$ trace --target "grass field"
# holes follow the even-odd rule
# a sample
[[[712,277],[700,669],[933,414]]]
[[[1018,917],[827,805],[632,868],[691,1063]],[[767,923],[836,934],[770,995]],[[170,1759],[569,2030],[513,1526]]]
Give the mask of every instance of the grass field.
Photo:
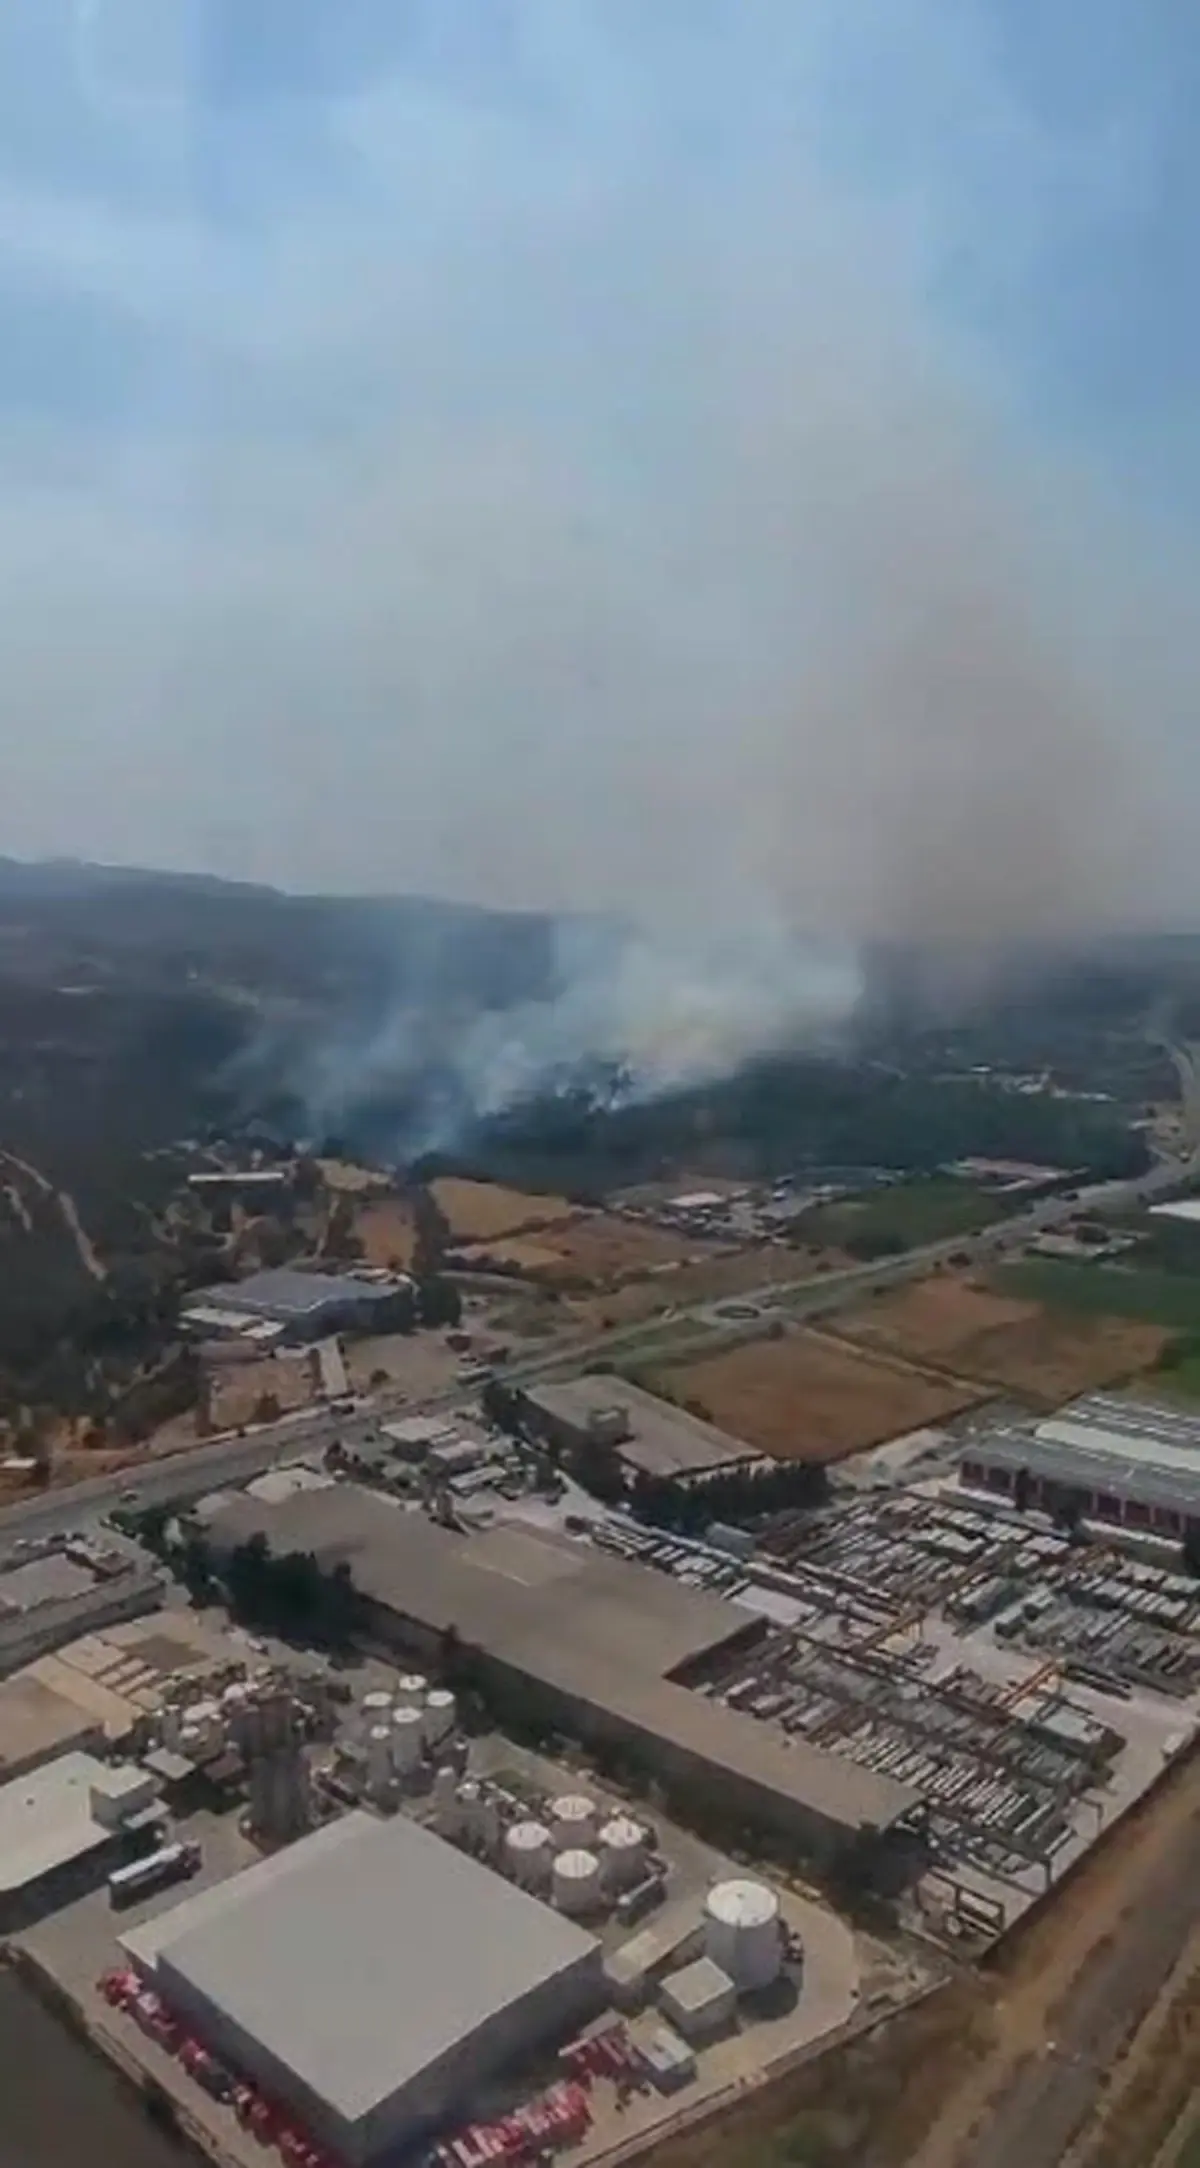
[[[969,1183],[949,1178],[931,1177],[872,1192],[868,1195],[818,1207],[803,1216],[798,1228],[806,1243],[844,1249],[863,1257],[969,1235],[1005,1217],[1005,1208],[998,1197]]]
[[[1200,1277],[1189,1278],[1177,1272],[1054,1260],[1029,1260],[999,1268],[991,1277],[998,1292],[1054,1307],[1098,1316],[1122,1317],[1157,1325],[1169,1331],[1200,1331]]]

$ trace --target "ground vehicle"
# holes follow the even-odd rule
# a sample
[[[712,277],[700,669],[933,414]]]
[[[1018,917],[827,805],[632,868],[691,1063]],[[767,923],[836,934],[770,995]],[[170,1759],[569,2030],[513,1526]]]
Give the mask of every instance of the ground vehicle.
[[[177,1841],[119,1867],[107,1878],[110,1899],[114,1906],[130,1903],[155,1890],[194,1873],[201,1865],[202,1853],[198,1844],[188,1841]]]

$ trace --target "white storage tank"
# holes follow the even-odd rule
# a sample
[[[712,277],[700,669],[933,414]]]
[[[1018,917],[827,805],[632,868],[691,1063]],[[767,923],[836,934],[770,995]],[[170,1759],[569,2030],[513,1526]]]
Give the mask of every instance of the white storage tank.
[[[361,1734],[365,1742],[372,1729],[388,1723],[391,1712],[391,1697],[383,1690],[373,1690],[364,1695],[360,1704],[359,1714]]]
[[[424,1735],[426,1744],[432,1749],[440,1746],[454,1729],[456,1718],[456,1704],[453,1692],[444,1688],[434,1688],[426,1695],[424,1705]]]
[[[499,1835],[499,1817],[494,1803],[478,1782],[468,1779],[458,1785],[457,1803],[461,1836],[477,1848],[489,1853],[495,1849]]]
[[[458,1777],[453,1765],[447,1764],[438,1767],[434,1774],[432,1785],[432,1801],[438,1831],[444,1835],[457,1834],[460,1822],[457,1799]]]
[[[368,1787],[372,1794],[377,1794],[390,1788],[392,1773],[392,1731],[389,1725],[379,1725],[371,1728],[366,1741],[366,1770]]]
[[[749,1879],[735,1878],[715,1884],[709,1893],[704,1908],[705,1954],[732,1980],[739,1994],[765,1987],[778,1978],[783,1962],[783,1941],[779,1902],[774,1892],[763,1884]]]
[[[647,1860],[647,1843],[645,1830],[634,1819],[624,1815],[615,1815],[603,1825],[599,1833],[601,1864],[607,1886],[614,1891],[620,1891],[634,1886],[645,1875]]]
[[[594,1802],[583,1794],[564,1794],[553,1801],[550,1810],[552,1832],[556,1848],[561,1851],[582,1849],[590,1850],[595,1840],[597,1814]]]
[[[554,1903],[561,1912],[569,1916],[586,1915],[598,1909],[602,1901],[603,1887],[601,1864],[595,1853],[585,1847],[560,1852],[554,1861],[552,1883]]]
[[[424,1741],[424,1729],[421,1712],[411,1707],[397,1707],[392,1711],[390,1726],[392,1764],[397,1773],[410,1772],[421,1763]]]
[[[546,1890],[550,1885],[554,1854],[551,1832],[543,1824],[529,1819],[511,1824],[505,1839],[505,1860],[511,1875],[520,1885],[531,1890]]]
[[[401,1675],[398,1679],[394,1698],[397,1706],[422,1707],[428,1688],[428,1682],[424,1675],[414,1674]]]

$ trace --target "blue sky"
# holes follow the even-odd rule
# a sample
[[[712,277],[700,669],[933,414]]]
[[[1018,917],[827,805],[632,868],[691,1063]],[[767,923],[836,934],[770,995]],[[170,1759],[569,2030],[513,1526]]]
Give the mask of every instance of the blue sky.
[[[1200,199],[1200,20],[1169,0],[479,0],[6,0],[0,19],[0,622],[6,661],[2,847],[196,865],[303,885],[398,887],[687,913],[709,907],[712,824],[725,827],[729,886],[748,915],[1083,916],[1127,889],[1152,842],[1167,901],[1186,896],[1166,810],[1187,786],[1197,655],[1188,619],[1200,507],[1200,283],[1193,260]],[[1023,796],[1032,766],[1072,782],[1071,835]]]

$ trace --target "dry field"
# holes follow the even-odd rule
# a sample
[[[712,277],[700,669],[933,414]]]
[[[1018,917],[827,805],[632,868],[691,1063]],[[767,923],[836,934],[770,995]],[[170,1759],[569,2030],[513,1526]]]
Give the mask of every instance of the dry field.
[[[703,1408],[712,1423],[775,1457],[824,1463],[837,1461],[908,1432],[945,1419],[987,1397],[981,1388],[959,1379],[930,1375],[908,1364],[811,1330],[802,1330],[776,1341],[757,1341],[663,1373],[661,1383],[672,1396]]]
[[[209,1419],[214,1430],[233,1429],[257,1420],[255,1410],[263,1396],[273,1396],[282,1414],[307,1405],[314,1399],[314,1365],[307,1352],[238,1364],[214,1365],[210,1374]]]
[[[578,1208],[561,1196],[525,1193],[494,1184],[462,1178],[442,1177],[431,1183],[431,1194],[457,1242],[485,1242],[526,1229],[554,1224],[569,1219]]]
[[[838,1320],[838,1331],[866,1346],[883,1350],[1053,1406],[1083,1391],[1115,1383],[1152,1366],[1172,1335],[1158,1326],[1130,1320],[1048,1309],[1035,1303],[1000,1294],[954,1277],[933,1277],[881,1297]]]
[[[410,1207],[404,1199],[389,1198],[369,1201],[357,1208],[354,1219],[354,1233],[363,1242],[365,1262],[374,1267],[388,1267],[394,1264],[403,1271],[410,1266],[415,1248],[415,1228]]]
[[[386,1186],[386,1180],[379,1172],[352,1162],[324,1158],[316,1162],[325,1186],[330,1191],[344,1193],[360,1193]]]
[[[711,1247],[650,1226],[600,1212],[578,1212],[567,1223],[540,1227],[533,1236],[476,1244],[460,1253],[466,1265],[506,1264],[552,1285],[610,1287],[651,1275],[665,1277],[651,1307],[659,1307],[677,1299],[675,1291],[679,1275],[686,1266],[713,1259]]]
[[[570,1308],[581,1329],[600,1329],[605,1321],[618,1326],[646,1321],[667,1308],[688,1308],[779,1284],[789,1284],[852,1262],[837,1253],[775,1246],[714,1253],[711,1247],[690,1253],[700,1261],[681,1264],[677,1271],[625,1286],[603,1297],[593,1295],[573,1301]]]

